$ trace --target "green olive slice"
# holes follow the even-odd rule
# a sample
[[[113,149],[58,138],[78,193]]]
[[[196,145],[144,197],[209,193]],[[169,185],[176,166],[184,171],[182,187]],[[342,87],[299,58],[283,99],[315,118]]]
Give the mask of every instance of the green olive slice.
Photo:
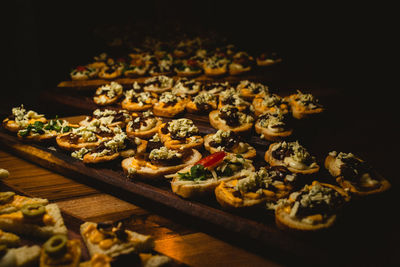
[[[0,192],[0,204],[3,204],[7,203],[14,197],[15,193],[13,192]]]
[[[46,211],[45,212],[45,207],[41,204],[25,204],[21,209],[22,214],[23,212],[23,216],[32,219],[37,218],[42,216]]]
[[[55,257],[60,256],[66,253],[67,249],[67,240],[68,242],[67,236],[63,235],[54,235],[44,243],[43,247],[45,252],[50,256]]]

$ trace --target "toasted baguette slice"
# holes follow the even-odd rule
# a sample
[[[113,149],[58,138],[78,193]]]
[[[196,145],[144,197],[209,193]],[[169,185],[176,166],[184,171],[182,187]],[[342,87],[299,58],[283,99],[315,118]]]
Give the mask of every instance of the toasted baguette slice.
[[[298,169],[290,166],[284,163],[284,161],[279,160],[275,159],[272,155],[272,147],[277,143],[274,143],[270,145],[268,150],[266,152],[264,157],[265,161],[271,165],[272,166],[285,166],[290,171],[297,174],[305,174],[305,175],[317,173],[319,171],[320,167],[318,164],[316,164],[312,167],[305,169]]]
[[[241,133],[250,131],[252,129],[253,123],[245,123],[241,125],[236,127],[232,127],[226,124],[227,123],[218,116],[219,112],[218,110],[214,110],[209,113],[209,119],[211,126],[215,128],[215,129],[219,129],[227,131],[230,130],[237,133]]]
[[[294,216],[291,216],[292,205],[295,200],[291,201],[291,197],[289,197],[289,200],[282,204],[278,205],[275,211],[275,220],[278,227],[285,230],[294,231],[306,232],[313,231],[317,231],[329,228],[335,223],[338,214],[332,214],[328,215],[324,219],[321,214],[317,214],[308,216],[314,223],[311,223],[301,220]],[[323,183],[319,183],[314,181],[312,185],[319,184],[323,187],[327,187],[332,189],[336,191],[343,198],[344,202],[348,202],[350,199],[349,195],[340,187],[329,184]]]
[[[227,74],[227,68],[225,64],[224,66],[223,66],[219,68],[212,68],[205,66],[203,67],[204,71],[204,74],[207,76],[215,77],[217,76],[221,76]]]
[[[15,234],[3,231],[0,228],[0,245],[5,245],[8,247],[13,247],[17,246],[20,242],[20,237],[19,237],[16,235]]]
[[[137,159],[134,157],[128,158],[123,160],[121,164],[124,171],[129,177],[134,178],[139,178],[149,180],[159,179],[165,175],[173,173],[197,162],[201,159],[202,155],[197,150],[193,149],[189,156],[185,159],[183,163],[178,165],[172,166],[159,166],[153,165],[148,162],[141,160]],[[135,168],[135,173],[130,173],[130,168]]]
[[[162,102],[159,102],[153,105],[153,111],[154,115],[163,117],[167,117],[171,118],[176,116],[184,111],[186,106],[187,100],[182,100],[171,106],[164,106],[166,105]]]
[[[101,143],[103,138],[99,136],[98,135],[98,140],[95,142],[81,142],[75,143],[69,142],[68,138],[66,137],[71,133],[67,133],[59,135],[56,138],[57,145],[61,148],[68,151],[74,151],[82,149],[80,148],[85,148],[89,149],[97,147]]]
[[[209,109],[203,110],[199,109],[197,105],[192,100],[188,102],[186,106],[186,110],[190,113],[200,113],[210,111],[210,110],[217,109],[217,101],[207,102]]]
[[[250,146],[248,146],[248,150],[246,152],[242,152],[237,150],[237,146],[236,146],[231,150],[227,151],[227,150],[223,148],[221,149],[228,153],[240,154],[243,158],[250,159],[256,157],[256,151],[254,147]],[[205,136],[204,137],[204,145],[205,149],[211,153],[214,153],[220,151],[219,149],[214,147],[210,146],[210,141],[212,141],[212,139],[211,137],[215,134],[209,134]]]
[[[219,184],[215,189],[215,194],[217,202],[224,208],[229,209],[235,208],[235,209],[239,208],[243,208],[255,206],[264,203],[268,199],[262,195],[254,194],[254,197],[239,197],[234,195],[235,189],[234,189],[239,179],[233,179],[235,180],[224,181]]]
[[[160,127],[163,123],[161,119],[156,117],[157,121],[156,125],[152,128],[147,130],[140,130],[136,131],[132,129],[132,127],[128,124],[126,128],[126,132],[128,136],[128,137],[149,138],[151,137],[158,132]]]
[[[12,132],[17,132],[20,130],[24,129],[25,128],[15,122],[14,120],[11,120],[7,118],[5,119],[4,119],[2,124],[5,129]],[[32,124],[37,121],[39,121],[45,123],[47,122],[47,119],[43,117],[35,119],[30,119],[28,122],[28,124]]]
[[[74,267],[78,267],[80,262],[81,254],[81,252],[80,241],[76,239],[77,240],[68,240],[67,243],[67,248],[66,252],[62,255],[56,256],[57,257],[52,257],[48,255],[43,247],[42,246],[40,257],[40,267]]]
[[[324,110],[323,106],[318,106],[312,109],[308,107],[303,105],[297,101],[296,102],[296,97],[301,94],[302,94],[299,90],[297,94],[293,94],[285,98],[289,103],[291,108],[293,117],[297,119],[303,119],[316,116],[317,114],[321,114]]]
[[[154,246],[154,241],[151,236],[139,234],[135,232],[128,230],[124,230],[128,237],[126,241],[121,240],[117,239],[117,241],[109,238],[108,240],[112,242],[109,247],[105,249],[101,248],[98,242],[93,242],[92,235],[102,236],[101,242],[108,239],[103,235],[97,229],[97,223],[89,222],[84,222],[80,227],[80,232],[83,239],[88,249],[89,253],[92,257],[96,254],[104,254],[112,258],[114,258],[122,254],[129,254],[133,252],[139,253],[140,252],[153,250]]]
[[[40,246],[36,245],[33,246],[25,246],[17,248],[8,249],[5,255],[2,255],[4,256],[0,258],[0,266],[3,267],[20,267],[35,266],[37,265],[39,261],[40,251],[41,250]]]
[[[181,180],[178,173],[185,173],[189,172],[191,168],[194,164],[188,166],[183,169],[179,170],[174,176],[171,182],[171,187],[173,192],[178,195],[184,198],[195,198],[210,195],[214,193],[216,187],[222,182],[231,180],[238,179],[245,176],[250,172],[255,170],[254,166],[250,163],[251,161],[247,160],[246,166],[241,170],[237,172],[231,176],[225,177],[212,178],[205,180],[199,181]]]
[[[269,141],[280,141],[292,135],[293,131],[293,129],[288,129],[284,131],[278,132],[274,132],[270,130],[267,128],[262,127],[260,123],[260,120],[257,120],[255,124],[255,129],[256,133],[261,134],[264,138],[265,139]]]
[[[231,63],[229,66],[229,74],[234,76],[243,74],[248,72],[252,70],[251,66],[245,67],[242,66],[242,65],[234,63]]]
[[[348,190],[353,194],[359,196],[364,196],[371,195],[384,192],[390,189],[391,185],[389,181],[379,174],[376,170],[372,169],[370,171],[367,175],[373,178],[375,182],[372,184],[365,183],[363,186],[360,181],[351,181],[344,176],[339,166],[335,162],[336,158],[332,155],[328,155],[325,160],[324,165],[329,172],[336,180],[339,185],[346,190]],[[361,161],[361,159],[357,158]]]
[[[29,221],[25,220],[23,215],[21,211],[17,211],[12,213],[4,214],[0,214],[0,229],[12,232],[17,234],[21,234],[41,238],[48,238],[56,234],[67,234],[67,229],[65,225],[59,209],[57,204],[49,204],[45,206],[46,214],[43,216],[42,221],[49,221],[52,223],[36,223]]]

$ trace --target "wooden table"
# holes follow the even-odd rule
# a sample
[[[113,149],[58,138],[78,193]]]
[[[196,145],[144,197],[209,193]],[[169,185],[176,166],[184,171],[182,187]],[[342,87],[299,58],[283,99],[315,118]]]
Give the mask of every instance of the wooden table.
[[[10,176],[0,182],[1,187],[4,183],[20,191],[39,197],[47,198],[52,202],[57,203],[62,210],[82,220],[99,222],[103,221],[130,218],[135,221],[136,232],[152,235],[156,240],[155,250],[191,266],[273,266],[281,266],[273,260],[261,256],[219,239],[199,230],[196,226],[189,225],[190,220],[179,220],[173,217],[180,215],[171,213],[167,214],[156,209],[157,207],[144,206],[127,202],[101,191],[30,163],[15,156],[3,150],[0,150],[0,168],[5,168],[10,172]]]

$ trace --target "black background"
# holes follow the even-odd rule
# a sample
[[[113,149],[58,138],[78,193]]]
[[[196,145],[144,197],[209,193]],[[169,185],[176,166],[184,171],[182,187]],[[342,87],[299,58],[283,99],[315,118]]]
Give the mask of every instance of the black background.
[[[5,29],[4,33],[6,44],[7,79],[13,89],[19,96],[24,95],[27,101],[35,96],[37,91],[54,87],[57,83],[65,78],[71,67],[86,61],[104,50],[104,42],[92,34],[95,29],[102,25],[116,25],[122,28],[128,25],[145,26],[150,30],[162,27],[165,32],[169,31],[168,25],[172,21],[188,32],[200,29],[204,32],[211,31],[218,31],[234,43],[247,49],[254,50],[265,48],[277,51],[283,56],[292,73],[304,80],[317,81],[323,85],[340,87],[355,93],[374,95],[376,90],[382,93],[389,93],[395,89],[382,85],[387,79],[386,67],[392,56],[388,52],[392,27],[391,7],[373,4],[342,4],[336,1],[320,4],[291,3],[285,2],[277,5],[274,1],[113,1],[21,1],[15,1],[6,9],[8,17],[4,23]]]

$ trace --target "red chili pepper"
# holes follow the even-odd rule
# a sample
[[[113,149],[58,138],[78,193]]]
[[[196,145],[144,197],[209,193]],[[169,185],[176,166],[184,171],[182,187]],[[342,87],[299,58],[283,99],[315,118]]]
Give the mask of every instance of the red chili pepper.
[[[86,69],[86,67],[84,66],[77,66],[76,69],[77,71],[82,72],[80,71],[85,71]]]
[[[194,165],[199,164],[209,168],[213,167],[217,165],[225,158],[226,154],[224,151],[220,151],[215,153],[214,153],[202,159]]]

